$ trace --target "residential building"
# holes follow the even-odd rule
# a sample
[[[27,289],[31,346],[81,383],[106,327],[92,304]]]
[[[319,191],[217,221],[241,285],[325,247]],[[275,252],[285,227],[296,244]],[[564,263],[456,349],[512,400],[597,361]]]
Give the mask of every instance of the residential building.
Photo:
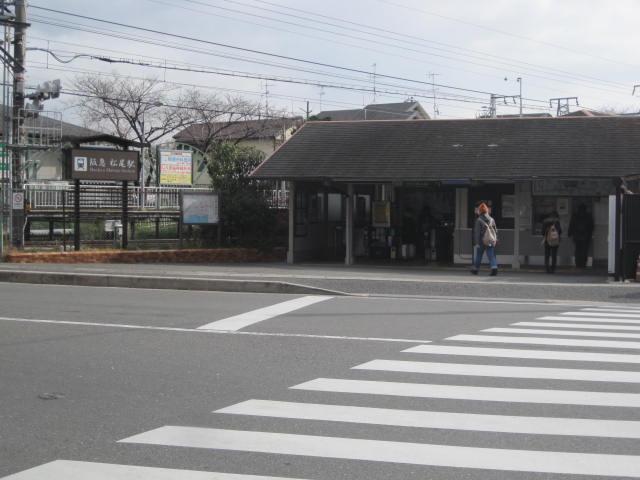
[[[315,119],[323,121],[346,121],[369,120],[426,120],[430,118],[419,102],[412,100],[403,102],[380,104],[371,104],[359,109],[337,110],[329,110],[323,111],[314,116]]]
[[[253,147],[263,152],[266,156],[270,155],[282,144],[302,125],[303,121],[302,117],[291,117],[293,118],[251,120],[225,123],[226,122],[218,122],[207,125],[201,124],[194,124],[174,135],[175,148],[179,150],[191,150],[193,154],[193,186],[209,186],[211,182],[206,167],[206,162],[202,152],[205,148],[206,142],[228,141]]]

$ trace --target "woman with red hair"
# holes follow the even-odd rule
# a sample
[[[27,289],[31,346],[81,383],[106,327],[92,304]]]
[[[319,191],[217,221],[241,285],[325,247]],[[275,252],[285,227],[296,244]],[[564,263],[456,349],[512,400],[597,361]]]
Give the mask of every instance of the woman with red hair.
[[[481,203],[478,207],[478,214],[473,231],[474,249],[474,258],[471,273],[477,275],[485,252],[486,250],[491,269],[490,276],[496,276],[498,272],[498,266],[495,251],[495,247],[497,243],[497,227],[495,221],[489,214],[489,208],[485,203]]]

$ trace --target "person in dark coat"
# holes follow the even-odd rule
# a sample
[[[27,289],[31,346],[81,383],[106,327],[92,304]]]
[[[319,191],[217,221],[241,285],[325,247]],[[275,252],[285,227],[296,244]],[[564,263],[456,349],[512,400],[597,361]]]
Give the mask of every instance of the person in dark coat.
[[[557,262],[557,254],[560,242],[562,231],[558,213],[554,210],[543,222],[542,233],[545,252],[545,267],[547,273],[555,273]]]
[[[495,248],[497,241],[497,227],[495,221],[489,214],[489,209],[485,203],[481,203],[478,207],[478,214],[473,231],[474,251],[474,259],[471,273],[477,275],[481,264],[485,250],[490,263],[491,271],[490,275],[495,276],[498,272],[498,266],[495,252]],[[496,241],[495,243],[485,244],[484,240],[487,229],[492,229]]]
[[[575,245],[575,263],[577,268],[585,268],[587,263],[588,254],[589,248],[593,233],[594,228],[594,224],[592,216],[587,211],[585,204],[580,204],[576,213],[573,214],[570,223],[568,236],[572,238]]]

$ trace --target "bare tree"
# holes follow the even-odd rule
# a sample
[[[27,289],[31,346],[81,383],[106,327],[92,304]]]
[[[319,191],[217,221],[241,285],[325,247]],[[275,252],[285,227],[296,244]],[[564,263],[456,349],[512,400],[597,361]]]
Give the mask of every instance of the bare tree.
[[[143,145],[143,169],[146,173],[144,181],[147,186],[155,175],[155,165],[151,145],[191,123],[191,110],[182,106],[180,99],[171,101],[173,89],[154,78],[139,80],[119,76],[109,77],[87,74],[77,76],[72,84],[78,95],[76,103],[80,115],[88,126],[124,138],[136,141]]]
[[[229,142],[237,144],[256,135],[260,134],[273,127],[273,122],[285,117],[284,112],[265,112],[259,103],[248,101],[240,96],[227,96],[221,97],[214,94],[210,94],[194,89],[186,92],[182,99],[182,104],[189,109],[191,114],[192,124],[178,135],[180,140],[201,150],[207,158],[214,146],[221,142]],[[284,121],[279,123],[284,125]]]

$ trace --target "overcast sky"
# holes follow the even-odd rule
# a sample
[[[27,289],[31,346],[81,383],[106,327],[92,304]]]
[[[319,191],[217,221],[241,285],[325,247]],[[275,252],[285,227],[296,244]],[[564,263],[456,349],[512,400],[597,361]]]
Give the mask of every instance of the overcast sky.
[[[635,111],[640,110],[640,97],[631,97],[633,83],[640,83],[638,49],[640,42],[640,0],[449,0],[445,2],[430,0],[133,0],[33,0],[29,9],[29,46],[47,48],[65,58],[80,53],[138,60],[145,56],[152,64],[211,70],[244,72],[254,76],[267,76],[350,87],[352,90],[260,80],[128,65],[112,64],[81,58],[63,65],[42,52],[28,51],[28,86],[56,77],[69,87],[75,70],[122,74],[137,77],[153,76],[172,83],[197,85],[224,94],[233,92],[264,103],[267,89],[269,106],[282,108],[299,115],[309,100],[312,112],[330,109],[353,108],[374,102],[374,86],[374,76],[236,50],[204,43],[155,34],[39,10],[33,7],[40,6],[214,42],[368,72],[375,71],[376,103],[402,101],[413,95],[431,114],[433,110],[432,87],[421,82],[432,82],[429,73],[436,73],[439,118],[474,118],[488,102],[490,93],[516,95],[520,92],[516,77],[521,77],[526,112],[546,111],[550,97],[578,97],[581,106],[594,109],[605,107]],[[142,37],[160,46],[45,24],[42,20],[85,29],[119,31],[122,35]],[[76,120],[64,97],[47,104],[47,108],[63,110],[66,121]],[[499,102],[498,114],[517,113],[517,107]]]

